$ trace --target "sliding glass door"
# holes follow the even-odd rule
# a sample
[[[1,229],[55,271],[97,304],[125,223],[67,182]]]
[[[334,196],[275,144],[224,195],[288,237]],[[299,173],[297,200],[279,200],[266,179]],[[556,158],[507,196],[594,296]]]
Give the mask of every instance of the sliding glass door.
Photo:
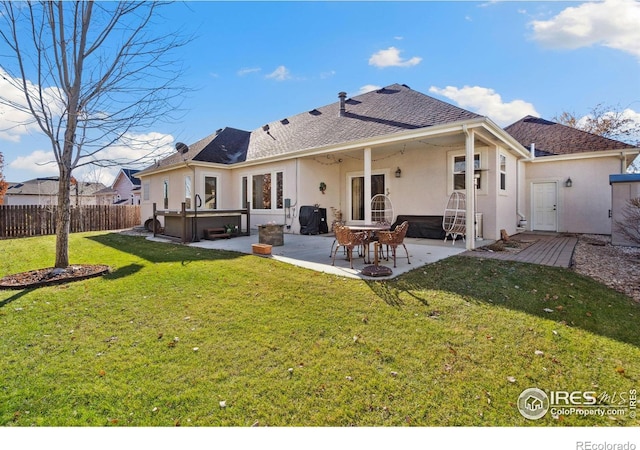
[[[350,189],[350,215],[349,220],[354,221],[365,221],[365,204],[364,181],[364,176],[351,176],[349,185]],[[371,176],[371,196],[385,193],[385,174],[375,174]],[[365,201],[370,202],[372,198],[370,198]]]

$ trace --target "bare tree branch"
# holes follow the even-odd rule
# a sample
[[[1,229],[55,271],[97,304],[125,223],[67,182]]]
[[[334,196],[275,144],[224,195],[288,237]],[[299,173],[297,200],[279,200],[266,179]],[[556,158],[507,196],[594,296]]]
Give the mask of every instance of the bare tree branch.
[[[128,140],[132,134],[141,132],[158,122],[166,122],[173,113],[186,90],[177,83],[182,65],[171,55],[187,42],[173,33],[154,34],[158,28],[150,25],[165,2],[119,1],[118,2],[68,1],[51,1],[16,3],[4,0],[0,6],[0,41],[8,48],[11,57],[1,60],[0,74],[11,86],[23,94],[24,103],[0,94],[0,103],[28,115],[49,139],[59,171],[60,186],[57,225],[56,267],[66,267],[68,263],[68,234],[70,199],[70,184],[73,170],[84,165],[105,166],[124,163],[123,159],[111,155],[102,157],[104,150]],[[149,154],[155,152],[151,142]]]

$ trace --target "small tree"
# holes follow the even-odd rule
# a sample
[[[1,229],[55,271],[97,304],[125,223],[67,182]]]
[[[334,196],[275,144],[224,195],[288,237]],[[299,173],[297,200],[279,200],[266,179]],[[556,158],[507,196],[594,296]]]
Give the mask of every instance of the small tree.
[[[183,70],[169,55],[185,43],[172,34],[154,34],[158,29],[166,30],[166,20],[161,27],[154,23],[163,2],[143,2],[134,0],[117,2],[67,1],[52,1],[17,3],[5,0],[0,7],[0,42],[5,44],[2,54],[0,73],[11,86],[23,94],[24,102],[0,94],[0,102],[29,115],[50,141],[59,173],[58,207],[56,211],[56,247],[55,268],[68,267],[68,241],[70,218],[70,188],[73,169],[87,164],[104,165],[123,164],[123,161],[101,158],[100,152],[114,143],[121,143],[135,131],[147,130],[158,121],[167,121],[184,91],[175,83]]]
[[[628,240],[635,243],[640,244],[640,198],[632,198],[627,201],[627,204],[622,211],[622,220],[616,221],[615,225],[616,229]]]
[[[589,110],[587,114],[581,117],[578,116],[574,113],[565,111],[552,119],[556,122],[601,136],[626,142],[633,144],[637,144],[640,140],[640,122],[636,122],[627,109],[623,109],[619,106],[613,107],[600,103]]]
[[[4,202],[4,196],[8,188],[8,183],[5,181],[4,176],[3,170],[4,162],[3,155],[0,151],[0,204],[1,206]]]
[[[552,119],[556,122],[594,134],[628,143],[636,146],[640,146],[640,122],[634,119],[633,115],[629,109],[624,109],[619,106],[613,107],[600,103],[589,110],[587,114],[581,117],[572,112],[565,111]],[[635,172],[640,172],[640,158],[636,158],[631,167]]]

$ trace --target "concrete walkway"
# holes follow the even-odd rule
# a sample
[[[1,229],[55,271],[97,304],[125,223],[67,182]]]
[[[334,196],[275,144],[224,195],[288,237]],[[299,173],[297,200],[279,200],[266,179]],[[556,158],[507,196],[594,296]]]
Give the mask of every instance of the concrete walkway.
[[[408,264],[404,248],[399,247],[397,251],[397,267],[393,269],[393,260],[381,260],[379,264],[392,269],[392,275],[371,277],[362,274],[362,269],[371,264],[365,264],[363,258],[353,256],[353,269],[349,268],[349,263],[341,248],[337,253],[334,267],[330,255],[334,238],[333,234],[314,235],[312,236],[284,233],[284,246],[272,247],[272,254],[270,258],[298,266],[321,272],[352,278],[357,278],[369,280],[376,279],[390,279],[409,271],[451,256],[459,254],[465,251],[465,244],[460,238],[453,246],[451,240],[446,242],[430,239],[406,238],[405,243],[408,250],[411,264]],[[252,248],[251,244],[258,243],[258,234],[247,236],[236,237],[229,239],[207,240],[186,244],[195,247],[233,251],[252,255]],[[149,237],[148,239],[163,242],[174,242],[166,239]]]
[[[478,249],[461,253],[465,256],[469,256],[514,261],[560,267],[570,267],[572,263],[573,252],[578,241],[578,237],[571,235],[554,233],[530,232],[525,232],[511,237],[517,241],[526,242],[534,242],[526,248],[516,253],[509,251],[495,251],[491,252],[484,249]]]

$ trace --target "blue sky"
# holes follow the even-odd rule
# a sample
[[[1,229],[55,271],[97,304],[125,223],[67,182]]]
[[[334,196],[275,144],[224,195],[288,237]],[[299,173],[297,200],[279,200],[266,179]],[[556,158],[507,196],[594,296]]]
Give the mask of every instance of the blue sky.
[[[137,132],[165,135],[164,145],[170,151],[176,141],[192,143],[225,126],[251,130],[269,122],[338,101],[337,92],[346,91],[349,96],[394,83],[406,84],[413,89],[487,116],[503,127],[529,114],[551,119],[565,110],[581,116],[600,103],[628,110],[629,117],[640,120],[640,2],[631,0],[607,0],[595,2],[451,2],[186,2],[169,5],[157,26],[180,31],[195,38],[180,53],[185,62],[181,82],[193,89],[182,105],[182,119]],[[46,140],[35,131],[7,130],[13,112],[0,106],[0,148],[5,160],[4,174],[7,181],[19,181],[57,174],[55,166],[40,164],[52,159]],[[110,183],[115,170],[103,169],[97,172],[78,171],[76,178]]]

